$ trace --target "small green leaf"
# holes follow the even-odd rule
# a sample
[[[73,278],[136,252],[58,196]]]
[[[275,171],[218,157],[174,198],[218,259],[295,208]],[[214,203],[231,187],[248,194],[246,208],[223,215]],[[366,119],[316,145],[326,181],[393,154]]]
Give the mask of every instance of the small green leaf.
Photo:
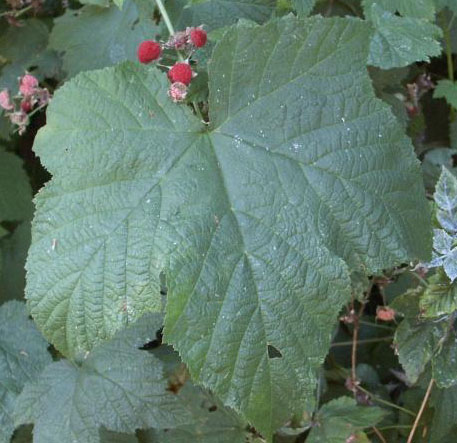
[[[21,160],[16,155],[4,151],[0,145],[0,221],[21,221],[31,217],[33,209],[32,200],[32,192],[28,178],[23,168]]]
[[[455,109],[457,109],[457,83],[446,79],[439,81],[438,82],[433,95],[434,98],[445,98],[448,103]]]
[[[87,5],[77,11],[68,9],[64,15],[55,19],[50,38],[50,46],[57,51],[63,52],[63,67],[70,78],[79,72],[113,65],[126,60],[137,60],[136,50],[138,45],[142,40],[154,38],[158,30],[150,20],[138,20],[138,10],[133,0],[127,0],[124,5],[122,11],[116,6],[112,5],[108,8],[100,8],[95,6]]]
[[[439,27],[425,20],[408,17],[400,17],[393,14],[380,8],[377,3],[373,3],[371,7],[366,13],[373,23],[374,31],[371,42],[368,63],[386,69],[405,66],[417,61],[430,61],[430,57],[437,56],[441,54],[441,45],[437,39],[442,36],[442,32]]]
[[[323,405],[316,415],[315,423],[306,441],[310,443],[342,443],[348,441],[350,436],[368,427],[374,426],[387,415],[386,411],[377,407],[368,407],[358,406],[354,399],[347,397],[341,397]]]
[[[316,0],[292,0],[292,4],[298,15],[307,16],[309,15],[314,7]]]
[[[421,312],[424,317],[433,318],[453,313],[457,308],[457,285],[450,282],[448,277],[445,274],[442,269],[438,269],[435,275],[434,275],[429,279],[429,283],[420,299],[420,306]],[[455,254],[450,256],[447,260],[450,259],[456,261]],[[447,269],[446,273],[450,271]]]
[[[155,317],[145,316],[134,325],[121,332],[112,339],[95,348],[88,356],[83,357],[80,366],[65,360],[54,362],[46,367],[37,381],[26,384],[16,403],[15,416],[16,425],[34,423],[34,443],[100,443],[99,428],[103,426],[110,430],[127,433],[134,433],[137,428],[170,428],[191,420],[186,410],[180,405],[175,396],[167,391],[167,381],[164,375],[161,362],[148,352],[137,349],[138,345],[149,341],[159,325]]]
[[[33,382],[38,376],[44,367],[51,362],[51,357],[47,350],[47,344],[33,323],[28,317],[25,304],[15,301],[10,301],[0,306],[0,443],[9,443],[14,427],[12,416],[17,398],[23,387],[28,382]]]

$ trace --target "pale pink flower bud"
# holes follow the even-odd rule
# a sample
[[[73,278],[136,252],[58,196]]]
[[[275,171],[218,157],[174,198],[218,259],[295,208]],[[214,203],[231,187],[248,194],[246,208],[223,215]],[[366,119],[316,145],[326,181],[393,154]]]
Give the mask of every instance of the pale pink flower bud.
[[[30,96],[34,94],[37,88],[39,83],[37,79],[33,76],[29,74],[25,74],[22,78],[21,77],[19,90],[21,94],[25,97],[26,97]]]
[[[175,102],[180,102],[184,100],[186,98],[187,94],[187,86],[183,83],[179,82],[175,82],[170,85],[168,92],[169,97]]]
[[[0,91],[0,107],[4,109],[9,111],[13,109],[14,107],[12,103],[11,102],[10,96],[8,90],[4,89],[5,90]]]

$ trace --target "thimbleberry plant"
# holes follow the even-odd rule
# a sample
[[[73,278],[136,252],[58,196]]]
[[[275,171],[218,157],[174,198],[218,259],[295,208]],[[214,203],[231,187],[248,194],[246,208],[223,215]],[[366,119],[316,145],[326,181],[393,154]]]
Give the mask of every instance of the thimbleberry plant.
[[[457,389],[457,170],[457,84],[455,78],[456,3],[451,0],[333,0],[287,1],[93,0],[65,3],[0,1],[0,376],[0,443],[31,441],[35,443],[180,442],[330,442],[446,442],[455,440]]]

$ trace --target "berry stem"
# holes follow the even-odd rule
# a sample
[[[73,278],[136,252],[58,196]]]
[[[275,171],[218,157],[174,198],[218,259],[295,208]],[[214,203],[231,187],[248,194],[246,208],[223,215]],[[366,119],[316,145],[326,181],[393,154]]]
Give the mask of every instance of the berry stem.
[[[164,4],[163,4],[162,0],[156,0],[156,3],[162,17],[163,18],[170,35],[171,36],[175,35],[175,31],[168,14]],[[178,50],[176,50],[178,57],[179,61],[184,61],[184,59],[181,54]]]
[[[169,32],[171,36],[175,34],[175,32],[172,24],[162,0],[156,0],[156,3]]]

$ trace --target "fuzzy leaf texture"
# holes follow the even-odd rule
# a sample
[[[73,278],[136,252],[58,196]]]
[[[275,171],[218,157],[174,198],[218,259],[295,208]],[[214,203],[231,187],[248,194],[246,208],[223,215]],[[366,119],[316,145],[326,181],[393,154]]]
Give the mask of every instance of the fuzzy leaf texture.
[[[374,33],[372,37],[368,62],[372,65],[383,69],[387,69],[406,66],[414,62],[421,61],[430,61],[430,57],[441,55],[441,45],[437,39],[442,36],[442,32],[439,27],[425,20],[411,17],[403,17],[397,16],[390,12],[382,9],[377,3],[372,3],[371,8],[365,9],[365,14],[372,22],[374,29]]]
[[[290,16],[261,26],[241,24],[225,35],[216,48],[209,66],[211,127],[207,129],[186,107],[173,104],[166,95],[167,77],[157,70],[130,64],[80,75],[57,92],[48,110],[48,125],[38,134],[34,149],[54,177],[36,197],[37,208],[28,263],[27,295],[32,314],[45,335],[68,357],[83,353],[148,310],[161,310],[160,275],[167,276],[168,298],[165,337],[179,351],[194,378],[253,423],[267,437],[291,415],[312,407],[315,373],[325,357],[339,309],[350,297],[349,266],[374,272],[416,258],[427,259],[430,247],[429,216],[419,167],[409,141],[387,105],[376,99],[365,68],[370,30],[364,22],[351,19],[297,19]]]
[[[0,306],[0,428],[0,443],[9,443],[14,430],[13,413],[17,397],[26,383],[35,380],[46,365],[51,362],[51,357],[47,350],[47,344],[33,322],[28,316],[25,304],[15,301],[11,301]]]
[[[152,316],[146,315],[134,325],[120,332],[112,339],[96,347],[80,365],[76,365],[66,360],[61,360],[48,365],[36,382],[28,383],[18,398],[15,411],[15,425],[34,423],[34,443],[100,443],[100,426],[119,432],[134,433],[137,428],[171,428],[192,419],[185,408],[180,405],[175,396],[167,391],[167,380],[163,372],[162,363],[150,353],[136,348],[150,340],[158,325]]]

